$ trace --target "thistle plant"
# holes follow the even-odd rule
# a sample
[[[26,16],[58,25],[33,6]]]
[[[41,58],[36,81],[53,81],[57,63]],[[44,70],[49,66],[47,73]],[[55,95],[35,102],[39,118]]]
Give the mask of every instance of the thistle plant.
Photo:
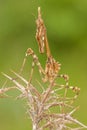
[[[38,45],[40,54],[41,53],[45,53],[44,49],[46,49],[46,53],[47,59],[44,70],[37,56],[31,48],[28,48],[26,52],[24,60],[22,66],[20,70],[20,73],[17,73],[13,71],[11,72],[17,77],[15,78],[14,78],[4,73],[3,74],[6,78],[10,80],[14,85],[15,86],[7,87],[2,87],[0,90],[0,97],[3,97],[8,96],[6,93],[6,92],[11,90],[12,89],[17,89],[22,94],[18,95],[17,94],[17,98],[24,99],[26,99],[27,108],[27,113],[32,122],[32,130],[80,130],[87,127],[79,121],[73,117],[73,113],[78,110],[78,105],[77,107],[73,105],[79,94],[80,88],[74,86],[70,86],[69,83],[69,76],[65,74],[59,74],[60,68],[61,68],[61,64],[54,59],[51,53],[48,42],[46,28],[43,20],[41,14],[40,7],[38,7],[38,17],[36,21],[36,38]],[[32,64],[31,73],[28,81],[22,76],[22,72],[27,58],[28,56],[32,56],[33,60]],[[38,83],[38,86],[34,86],[33,84],[32,77],[33,79],[34,66],[37,64],[40,75],[40,79],[37,79]],[[61,83],[60,84],[59,79],[63,79],[65,83]],[[72,92],[72,96],[71,96],[67,93],[71,92],[70,93]]]

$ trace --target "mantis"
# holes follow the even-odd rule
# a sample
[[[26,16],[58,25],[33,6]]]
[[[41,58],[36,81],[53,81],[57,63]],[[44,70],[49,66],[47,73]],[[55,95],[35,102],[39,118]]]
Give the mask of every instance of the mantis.
[[[43,81],[46,82],[47,81],[52,82],[53,79],[57,76],[60,69],[60,64],[57,62],[56,61],[53,57],[50,50],[49,46],[46,32],[46,28],[44,24],[43,20],[41,16],[40,7],[38,9],[38,19],[36,21],[37,28],[36,33],[36,39],[39,47],[39,51],[40,53],[44,53],[44,48],[46,48],[46,53],[47,59],[44,72],[45,73],[45,77]]]
[[[77,87],[69,86],[68,83],[69,78],[68,75],[64,74],[66,75],[60,74],[62,75],[59,75],[59,71],[61,66],[61,64],[54,59],[51,53],[48,41],[47,36],[46,28],[44,22],[42,18],[41,13],[40,7],[38,7],[38,17],[36,21],[36,37],[35,35],[38,44],[39,50],[39,51],[41,54],[45,53],[45,49],[46,51],[47,60],[45,65],[45,69],[43,69],[40,62],[39,61],[37,56],[31,48],[28,48],[26,52],[25,56],[20,72],[21,73],[22,71],[27,57],[31,55],[33,59],[31,73],[29,80],[29,85],[32,79],[34,68],[35,65],[39,66],[38,67],[38,69],[40,73],[41,74],[45,77],[41,79],[43,80],[41,81],[46,82],[52,83],[55,79],[59,77],[64,78],[64,79],[66,82],[66,86],[73,90],[78,96],[80,89]]]
[[[25,57],[21,70],[22,72],[26,59],[27,56],[31,55],[33,59],[32,66],[31,75],[29,81],[30,82],[32,78],[34,68],[35,64],[38,66],[39,70],[40,73],[44,75],[43,82],[48,82],[46,81],[52,82],[56,77],[57,75],[58,77],[58,73],[60,69],[61,64],[60,64],[57,62],[56,61],[52,56],[51,53],[48,42],[47,37],[46,31],[46,27],[45,26],[42,18],[41,15],[40,7],[38,7],[38,17],[36,21],[36,25],[37,27],[36,32],[36,36],[35,36],[39,47],[39,51],[40,53],[44,53],[45,47],[46,49],[46,53],[47,59],[45,67],[45,69],[43,69],[38,59],[38,58],[34,52],[31,48],[28,48],[26,52]]]

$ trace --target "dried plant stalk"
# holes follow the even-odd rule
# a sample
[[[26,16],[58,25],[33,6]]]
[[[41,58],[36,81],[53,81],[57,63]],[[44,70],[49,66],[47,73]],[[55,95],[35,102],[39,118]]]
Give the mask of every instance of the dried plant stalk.
[[[38,58],[34,52],[31,48],[28,48],[26,54],[21,70],[22,72],[26,59],[26,57],[30,55],[33,57],[33,61],[32,65],[31,74],[29,80],[30,81],[28,81],[19,74],[13,71],[12,72],[17,78],[21,80],[22,81],[20,82],[13,78],[8,75],[3,73],[3,75],[14,83],[15,85],[14,87],[2,88],[0,89],[0,93],[1,97],[7,96],[6,93],[8,91],[11,89],[17,89],[22,93],[16,97],[19,98],[25,98],[27,102],[27,112],[32,121],[32,130],[80,130],[84,128],[87,128],[87,126],[86,126],[74,118],[73,118],[72,114],[79,108],[73,106],[73,103],[77,97],[79,93],[80,89],[77,87],[69,86],[68,79],[69,81],[69,77],[66,75],[59,75],[60,65],[52,56],[47,39],[46,28],[44,24],[43,20],[41,16],[40,7],[38,9],[38,18],[36,21],[37,28],[36,37],[37,43],[38,41],[39,49],[40,53],[45,53],[44,51],[44,47],[46,47],[46,50],[47,60],[45,69],[42,68],[41,64],[38,59]],[[38,80],[38,82],[39,84],[37,85],[41,87],[41,90],[38,90],[37,87],[34,87],[32,82],[31,81],[33,76],[34,66],[37,65],[39,69],[39,71],[44,77],[43,79],[41,75],[41,82],[43,83],[42,86]],[[59,84],[58,81],[59,78],[64,78],[65,82],[65,84]],[[71,90],[74,90],[71,92],[75,94],[74,95],[73,97],[68,96],[67,92]],[[45,82],[48,82],[48,86],[45,88],[44,89],[43,84],[45,84]],[[23,86],[22,83],[20,83],[23,82]]]

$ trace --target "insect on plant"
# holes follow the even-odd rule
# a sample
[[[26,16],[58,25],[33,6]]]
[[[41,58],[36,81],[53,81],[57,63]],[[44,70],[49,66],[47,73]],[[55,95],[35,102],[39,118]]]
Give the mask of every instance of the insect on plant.
[[[7,97],[8,97],[7,92],[12,89],[16,89],[20,91],[20,93],[16,98],[16,99],[20,98],[22,99],[26,99],[27,103],[27,113],[31,119],[32,123],[32,130],[76,130],[80,130],[87,127],[72,116],[72,115],[78,108],[79,107],[74,107],[73,102],[74,104],[74,99],[76,99],[78,95],[80,90],[78,87],[70,86],[69,83],[69,79],[68,75],[59,74],[61,64],[54,59],[51,53],[48,42],[46,28],[43,20],[41,14],[40,7],[38,7],[38,17],[36,21],[36,40],[39,48],[39,52],[42,54],[45,53],[45,49],[46,51],[46,55],[47,59],[45,64],[45,68],[43,68],[37,56],[31,48],[28,48],[26,52],[24,60],[19,74],[13,71],[12,72],[17,78],[14,78],[4,73],[3,74],[4,76],[15,84],[15,86],[11,87],[5,87],[6,82],[0,90],[0,98]],[[23,70],[26,60],[28,56],[31,56],[33,60],[32,63],[31,73],[30,74],[29,81],[26,80],[21,74]],[[34,68],[35,65],[38,66],[38,69],[41,75],[42,86],[39,81],[38,83],[41,88],[42,89],[37,89],[37,87],[35,86],[33,86],[32,80]],[[75,92],[74,95],[75,96],[69,96],[67,92],[68,92],[69,89],[73,90]],[[65,84],[60,84],[57,79],[60,79],[58,78],[63,78],[65,82]],[[47,87],[43,87],[43,85],[44,83]],[[19,81],[15,80],[17,79],[18,77]],[[76,125],[80,125],[78,126],[74,126],[74,124]],[[49,84],[45,84],[46,82]],[[21,80],[22,82],[22,83],[20,82]]]
[[[46,49],[46,53],[47,59],[45,66],[45,69],[43,69],[40,62],[39,61],[37,56],[31,48],[28,48],[26,52],[24,60],[21,68],[20,73],[22,72],[25,64],[26,58],[31,55],[33,59],[31,72],[29,80],[29,85],[32,79],[34,68],[35,65],[37,65],[40,73],[41,74],[44,76],[42,79],[43,82],[49,82],[51,83],[56,79],[60,77],[65,79],[64,80],[66,81],[66,85],[67,89],[68,87],[77,93],[75,94],[78,95],[80,90],[78,87],[68,86],[68,84],[69,76],[65,74],[66,75],[61,74],[60,76],[59,72],[61,64],[54,59],[51,53],[48,42],[46,28],[44,24],[44,22],[41,15],[40,7],[38,7],[38,17],[36,21],[36,37],[35,35],[38,44],[39,50],[40,53],[42,53],[40,54],[45,53],[45,49]]]

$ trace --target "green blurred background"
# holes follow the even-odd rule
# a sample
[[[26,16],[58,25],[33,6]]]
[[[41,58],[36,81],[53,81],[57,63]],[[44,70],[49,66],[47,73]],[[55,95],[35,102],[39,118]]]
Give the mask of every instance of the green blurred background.
[[[47,28],[48,37],[50,45],[51,51],[56,60],[58,60],[62,65],[62,67],[60,73],[65,73],[69,75],[70,77],[70,84],[81,87],[81,91],[79,97],[76,102],[76,106],[80,105],[80,109],[75,113],[75,117],[85,124],[87,125],[87,0],[0,0],[0,73],[4,72],[10,74],[9,70],[12,69],[18,72],[19,72],[25,53],[27,48],[30,47],[33,49],[38,56],[40,60],[43,65],[44,66],[46,57],[39,54],[38,49],[38,47],[35,38],[36,28],[35,21],[37,17],[37,6],[41,6],[43,18],[45,22],[45,24]],[[26,114],[25,115],[26,110],[26,106],[24,102],[25,101],[15,100],[11,98],[12,99],[0,99],[0,129],[3,130],[26,130],[31,129],[31,123]],[[31,57],[29,61],[29,58],[25,67],[25,71],[27,76],[29,75],[29,71],[31,67],[31,63],[32,59]],[[0,86],[2,86],[6,79],[0,74]],[[38,71],[35,71],[36,77]],[[15,91],[12,91],[14,95],[15,96],[14,92]]]

